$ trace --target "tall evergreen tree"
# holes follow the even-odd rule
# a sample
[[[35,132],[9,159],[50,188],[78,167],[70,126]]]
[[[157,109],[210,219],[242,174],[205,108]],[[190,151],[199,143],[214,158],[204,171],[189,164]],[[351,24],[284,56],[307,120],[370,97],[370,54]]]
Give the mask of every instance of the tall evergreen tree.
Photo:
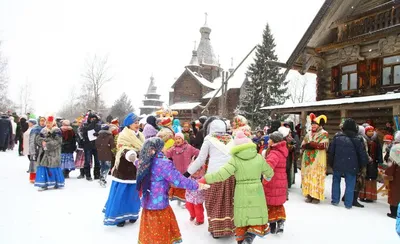
[[[131,101],[126,94],[127,93],[122,93],[119,99],[116,100],[111,108],[110,113],[113,117],[118,117],[119,119],[123,119],[128,113],[133,112],[134,112],[134,109],[131,103]]]
[[[244,89],[245,94],[243,95],[238,109],[238,113],[246,117],[250,122],[253,128],[260,126],[264,126],[270,118],[268,111],[261,110],[261,108],[266,106],[281,105],[288,99],[287,90],[287,81],[281,82],[282,75],[279,67],[267,61],[277,61],[278,57],[275,53],[275,48],[276,46],[275,41],[268,24],[267,24],[263,34],[263,42],[256,47],[256,55],[253,63],[248,68],[247,75],[249,79],[246,83]]]

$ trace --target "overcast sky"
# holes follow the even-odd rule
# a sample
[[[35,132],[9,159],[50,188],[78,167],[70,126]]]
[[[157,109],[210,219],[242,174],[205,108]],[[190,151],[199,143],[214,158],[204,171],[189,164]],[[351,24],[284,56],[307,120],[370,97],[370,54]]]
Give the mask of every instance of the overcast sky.
[[[177,1],[87,0],[0,0],[0,38],[4,55],[8,58],[10,83],[9,90],[10,97],[18,102],[20,86],[27,81],[33,84],[32,97],[36,114],[56,113],[68,97],[69,91],[73,86],[78,93],[86,58],[95,55],[109,55],[110,70],[113,80],[103,90],[102,95],[108,106],[125,91],[131,99],[136,109],[140,106],[152,73],[164,101],[168,101],[168,91],[175,78],[179,77],[190,60],[195,40],[199,43],[200,37],[199,29],[204,23],[204,13],[208,12],[208,25],[212,30],[210,38],[215,52],[219,56],[222,67],[228,70],[232,56],[236,65],[255,45],[261,42],[263,29],[269,23],[277,45],[276,51],[280,61],[285,63],[324,1],[322,0],[309,0],[305,1],[289,0],[258,0],[226,1],[204,0],[200,1],[182,0]],[[311,85],[309,89],[314,90],[315,85]],[[314,77],[310,76],[314,84]]]

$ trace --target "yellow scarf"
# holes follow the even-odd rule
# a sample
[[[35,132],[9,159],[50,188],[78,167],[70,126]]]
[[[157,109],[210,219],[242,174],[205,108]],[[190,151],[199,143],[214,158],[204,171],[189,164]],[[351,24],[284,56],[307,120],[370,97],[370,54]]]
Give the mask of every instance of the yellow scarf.
[[[143,134],[139,132],[137,137],[134,132],[134,131],[126,127],[119,133],[117,141],[117,151],[116,155],[115,168],[118,168],[120,162],[120,158],[124,150],[133,150],[138,153],[139,153],[144,143],[145,138]]]

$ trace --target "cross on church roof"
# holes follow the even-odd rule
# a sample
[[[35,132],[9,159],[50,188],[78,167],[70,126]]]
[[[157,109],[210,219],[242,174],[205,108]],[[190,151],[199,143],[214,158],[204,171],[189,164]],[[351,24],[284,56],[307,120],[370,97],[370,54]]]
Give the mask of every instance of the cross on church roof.
[[[207,25],[207,22],[208,14],[209,13],[205,12],[205,24],[203,25]]]

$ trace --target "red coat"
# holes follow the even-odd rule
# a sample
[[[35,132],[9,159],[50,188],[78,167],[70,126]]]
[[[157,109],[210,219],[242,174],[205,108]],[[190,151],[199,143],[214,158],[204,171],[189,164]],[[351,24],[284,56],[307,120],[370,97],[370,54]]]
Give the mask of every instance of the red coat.
[[[287,184],[286,162],[288,154],[288,150],[286,144],[286,140],[278,143],[271,146],[267,155],[266,160],[274,171],[274,175],[270,181],[263,180],[263,185],[267,203],[267,205],[278,206],[282,205],[286,202],[287,196]]]

